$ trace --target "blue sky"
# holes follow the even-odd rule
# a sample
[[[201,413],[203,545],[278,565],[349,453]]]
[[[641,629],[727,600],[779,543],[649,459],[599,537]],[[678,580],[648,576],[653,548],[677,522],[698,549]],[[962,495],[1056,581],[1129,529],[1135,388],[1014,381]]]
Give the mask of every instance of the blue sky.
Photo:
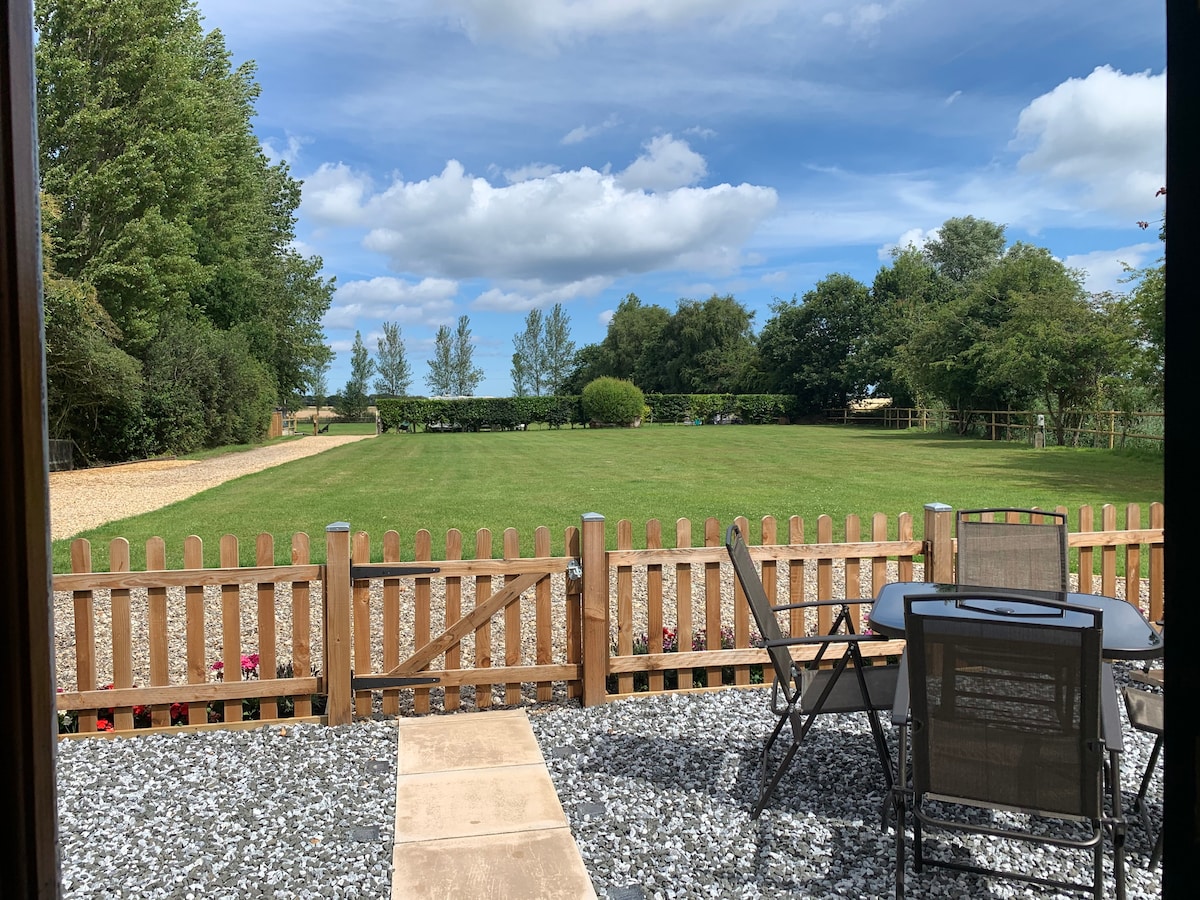
[[[529,310],[562,303],[578,346],[600,341],[613,310],[628,292],[673,311],[679,300],[731,294],[755,312],[755,330],[767,322],[773,301],[801,296],[826,275],[845,272],[869,284],[893,247],[923,240],[948,217],[970,215],[1006,224],[1008,239],[1032,241],[1086,272],[1089,290],[1121,289],[1122,262],[1137,267],[1156,262],[1165,166],[1165,12],[1161,0],[1012,0],[1004,4],[939,0],[458,0],[197,0],[205,28],[221,30],[235,64],[253,59],[262,89],[254,127],[266,151],[305,183],[296,236],[302,252],[320,255],[338,287],[324,327],[337,356],[328,378],[332,390],[345,384],[356,329],[373,354],[385,320],[399,323],[414,374],[413,393],[426,393],[427,362],[438,327],[469,315],[484,395],[510,396],[512,342]]]

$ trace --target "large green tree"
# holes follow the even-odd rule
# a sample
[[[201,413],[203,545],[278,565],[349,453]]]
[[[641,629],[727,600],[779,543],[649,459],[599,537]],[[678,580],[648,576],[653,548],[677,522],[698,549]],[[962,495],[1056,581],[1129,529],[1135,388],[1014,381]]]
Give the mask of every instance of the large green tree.
[[[817,414],[833,408],[843,408],[851,401],[866,396],[873,370],[870,360],[863,358],[863,349],[874,326],[874,301],[867,287],[849,275],[835,274],[824,278],[798,301],[774,304],[772,319],[767,322],[759,336],[759,351],[771,390],[795,395],[798,411],[807,414]]]
[[[203,33],[196,5],[188,0],[38,0],[35,7],[40,163],[44,192],[58,198],[59,210],[47,227],[50,254],[61,277],[89,287],[109,319],[112,345],[145,365],[173,321],[205,322],[203,346],[217,358],[248,354],[266,373],[276,402],[285,402],[305,385],[307,369],[325,346],[320,322],[332,299],[333,281],[322,277],[320,258],[300,256],[293,248],[300,187],[284,166],[269,163],[250,125],[258,92],[252,63],[233,69],[220,32]],[[193,435],[194,431],[135,421],[139,413],[129,404],[128,420],[108,427],[151,435]],[[220,441],[227,415],[202,417],[211,432],[200,436],[202,446]],[[167,414],[172,404],[145,404],[144,415]],[[144,446],[139,452],[176,448]]]
[[[645,389],[673,393],[735,393],[746,389],[751,372],[755,371],[756,353],[752,324],[754,314],[731,295],[714,295],[703,301],[681,300],[663,328],[656,353],[659,363],[642,376]]]

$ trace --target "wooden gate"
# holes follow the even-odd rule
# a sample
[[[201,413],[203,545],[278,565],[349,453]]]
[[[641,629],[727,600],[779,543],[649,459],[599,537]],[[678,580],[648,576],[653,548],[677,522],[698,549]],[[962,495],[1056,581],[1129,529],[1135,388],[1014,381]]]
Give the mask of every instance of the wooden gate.
[[[581,585],[578,555],[551,557],[549,529],[539,528],[535,533],[534,557],[521,557],[517,530],[508,528],[503,535],[504,558],[493,559],[491,533],[485,528],[476,534],[476,559],[462,559],[462,534],[452,529],[446,536],[446,559],[432,561],[430,532],[418,532],[413,550],[414,562],[400,562],[399,534],[389,531],[384,538],[384,563],[352,562],[371,559],[369,538],[364,532],[354,535],[349,573],[353,630],[353,673],[350,686],[356,716],[369,715],[373,711],[373,693],[382,691],[382,713],[397,714],[401,690],[413,689],[413,712],[428,713],[435,697],[446,711],[458,710],[466,699],[482,710],[499,701],[508,706],[520,703],[527,685],[533,685],[533,699],[542,702],[553,699],[553,682],[565,682],[569,697],[581,692]],[[565,545],[568,553],[578,554],[578,528],[568,528]],[[493,659],[493,643],[501,644],[502,664]]]

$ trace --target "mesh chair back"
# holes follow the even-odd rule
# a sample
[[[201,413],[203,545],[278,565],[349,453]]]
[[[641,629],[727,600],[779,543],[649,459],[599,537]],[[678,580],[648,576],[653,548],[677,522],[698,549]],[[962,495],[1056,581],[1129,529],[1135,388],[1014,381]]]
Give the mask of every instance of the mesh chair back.
[[[1065,514],[1035,510],[991,509],[958,511],[956,532],[957,540],[956,581],[960,584],[1062,592],[1069,590],[1067,525]],[[994,517],[1001,513],[1005,517],[997,522]]]
[[[784,636],[743,538],[737,527],[731,527],[727,533],[727,547],[735,573],[746,597],[759,632],[768,644],[768,651],[777,681],[787,691],[791,692],[794,676],[794,663],[786,646],[770,646],[771,642],[781,640]]]
[[[1100,692],[1101,676],[1101,613],[1097,610],[1021,598],[1020,603],[1044,607],[1050,616],[1068,610],[1086,615],[1082,627],[1005,620],[1001,615],[984,621],[936,614],[948,601],[940,595],[916,595],[906,599],[906,631],[912,724],[913,785],[917,795],[1051,816],[1098,819],[1102,808]]]

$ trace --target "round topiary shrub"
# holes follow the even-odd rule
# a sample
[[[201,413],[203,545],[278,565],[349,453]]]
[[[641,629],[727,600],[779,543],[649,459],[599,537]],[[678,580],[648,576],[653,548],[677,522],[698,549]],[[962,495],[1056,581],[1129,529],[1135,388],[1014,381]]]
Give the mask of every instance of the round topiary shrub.
[[[584,389],[581,396],[581,405],[586,416],[594,423],[628,426],[639,422],[645,405],[643,392],[630,381],[609,377],[601,377],[588,384]]]

